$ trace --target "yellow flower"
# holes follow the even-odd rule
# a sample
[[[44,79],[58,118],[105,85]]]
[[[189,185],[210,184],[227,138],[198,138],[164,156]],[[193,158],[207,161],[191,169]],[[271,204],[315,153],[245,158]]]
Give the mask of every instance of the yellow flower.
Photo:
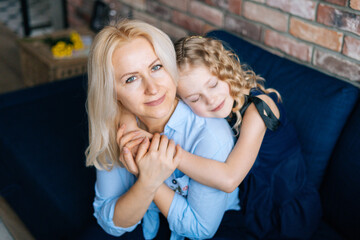
[[[73,44],[74,48],[74,50],[79,50],[83,48],[84,46],[80,35],[76,32],[72,32],[70,35],[70,39]]]
[[[54,57],[58,57],[59,58],[72,56],[73,45],[69,44],[64,43],[66,42],[60,41],[58,43],[51,48],[52,53]]]

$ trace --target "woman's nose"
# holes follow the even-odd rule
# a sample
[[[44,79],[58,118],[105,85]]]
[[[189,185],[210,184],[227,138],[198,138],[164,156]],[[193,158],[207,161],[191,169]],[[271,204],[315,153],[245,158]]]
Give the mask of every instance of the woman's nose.
[[[150,77],[148,77],[147,79],[146,77],[145,84],[145,93],[151,95],[153,95],[157,94],[158,90],[158,88],[155,82],[155,80]]]

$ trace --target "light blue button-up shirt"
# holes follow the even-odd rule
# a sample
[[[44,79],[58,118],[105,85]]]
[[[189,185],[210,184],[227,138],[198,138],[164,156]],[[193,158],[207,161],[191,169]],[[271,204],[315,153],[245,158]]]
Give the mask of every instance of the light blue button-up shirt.
[[[175,194],[168,213],[168,219],[169,227],[172,232],[171,239],[182,239],[185,237],[192,239],[200,239],[212,237],[216,232],[222,219],[223,215],[226,210],[239,210],[238,188],[230,194],[201,184],[191,179],[180,171],[176,169],[172,175],[164,182],[178,194]],[[234,145],[234,139],[233,134],[228,124],[224,119],[206,118],[202,118],[194,114],[188,106],[180,100],[175,110],[164,130],[164,134],[170,139],[172,139],[185,150],[196,155],[223,162],[226,160]],[[108,233],[115,236],[119,236],[127,232],[133,231],[138,224],[142,223],[143,232],[145,239],[152,239],[156,236],[159,226],[159,211],[155,204],[152,202],[142,220],[133,226],[126,228],[116,227],[113,222],[113,218],[116,201],[122,194],[126,193],[136,180],[135,176],[130,173],[124,168],[118,167],[114,167],[111,171],[97,170],[97,180],[95,186],[94,214],[100,226]]]

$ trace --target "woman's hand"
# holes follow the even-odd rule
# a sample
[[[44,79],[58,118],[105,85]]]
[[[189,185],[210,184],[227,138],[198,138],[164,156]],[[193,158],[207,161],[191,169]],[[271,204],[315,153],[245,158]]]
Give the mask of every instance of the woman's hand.
[[[126,124],[122,124],[120,128],[118,129],[117,134],[117,143],[119,147],[120,151],[120,153],[119,160],[128,171],[136,176],[138,176],[138,170],[137,166],[134,161],[134,157],[135,157],[138,150],[138,148],[139,144],[143,141],[145,137],[150,138],[152,138],[152,134],[149,133],[139,128],[136,128],[138,129],[127,132],[125,132],[126,128]],[[129,154],[133,157],[129,158],[129,157],[125,158],[125,154]]]
[[[176,157],[176,148],[175,144],[173,140],[169,140],[165,135],[160,136],[157,132],[153,137],[150,144],[149,140],[146,136],[139,146],[137,154],[135,158],[135,162],[139,170],[139,181],[144,181],[149,184],[153,187],[159,187],[175,170],[179,163],[179,158]],[[125,153],[125,158],[127,163],[132,157],[132,155],[128,153]]]

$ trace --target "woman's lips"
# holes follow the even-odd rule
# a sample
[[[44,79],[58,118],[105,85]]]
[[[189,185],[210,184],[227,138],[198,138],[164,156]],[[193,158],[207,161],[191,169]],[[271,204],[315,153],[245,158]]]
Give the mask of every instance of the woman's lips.
[[[225,100],[215,108],[211,111],[213,112],[217,112],[218,111],[224,106]]]
[[[159,105],[163,102],[165,98],[165,93],[163,96],[158,99],[154,101],[146,102],[145,105],[150,106],[155,106]]]

